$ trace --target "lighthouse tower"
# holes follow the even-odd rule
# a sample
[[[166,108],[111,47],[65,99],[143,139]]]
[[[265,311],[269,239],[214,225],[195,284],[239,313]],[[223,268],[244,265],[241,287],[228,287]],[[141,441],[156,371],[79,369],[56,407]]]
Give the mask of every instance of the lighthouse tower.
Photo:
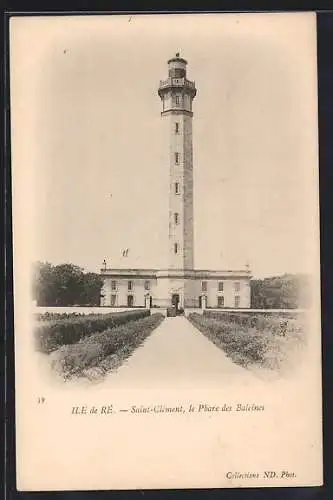
[[[169,139],[169,163],[170,175],[169,198],[169,247],[168,251],[169,269],[181,271],[192,270],[194,266],[193,245],[193,174],[192,119],[193,115],[192,103],[196,93],[195,83],[187,79],[186,72],[187,61],[178,54],[168,61],[168,78],[161,81],[158,90],[162,103],[162,110],[161,115],[163,119],[168,121]]]

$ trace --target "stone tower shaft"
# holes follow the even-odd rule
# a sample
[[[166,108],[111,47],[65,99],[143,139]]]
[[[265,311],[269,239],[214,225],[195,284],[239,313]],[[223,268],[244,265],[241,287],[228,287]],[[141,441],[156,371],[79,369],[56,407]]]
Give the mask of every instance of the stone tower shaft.
[[[196,95],[195,83],[187,79],[186,74],[187,61],[178,54],[168,61],[168,79],[160,81],[158,92],[163,105],[161,115],[164,120],[168,120],[169,148],[169,169],[170,173],[169,194],[169,247],[168,252],[170,269],[184,270],[193,269],[194,265],[193,248],[194,244],[193,223],[193,155],[192,132],[192,102]]]

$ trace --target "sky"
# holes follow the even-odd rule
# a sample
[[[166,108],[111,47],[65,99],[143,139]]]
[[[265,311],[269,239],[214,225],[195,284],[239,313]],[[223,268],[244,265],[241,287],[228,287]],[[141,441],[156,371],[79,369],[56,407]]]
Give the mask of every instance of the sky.
[[[105,257],[108,267],[167,268],[168,208],[168,138],[161,113],[161,103],[157,93],[159,80],[167,77],[167,60],[178,52],[188,60],[188,78],[196,81],[197,93],[193,106],[194,210],[195,269],[241,269],[249,262],[254,276],[261,277],[293,272],[311,272],[318,267],[318,163],[315,14],[269,14],[92,16],[15,18],[11,20],[11,95],[14,243],[30,255],[32,260],[46,260],[54,264],[71,262],[91,271],[98,271]],[[121,257],[123,248],[129,248],[128,258]]]

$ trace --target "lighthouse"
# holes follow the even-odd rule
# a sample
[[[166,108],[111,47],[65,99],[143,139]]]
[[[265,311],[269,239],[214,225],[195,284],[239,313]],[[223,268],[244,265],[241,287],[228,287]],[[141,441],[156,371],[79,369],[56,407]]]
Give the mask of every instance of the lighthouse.
[[[228,270],[196,269],[194,261],[193,174],[193,136],[192,132],[193,112],[193,103],[197,93],[195,82],[187,78],[187,61],[177,53],[167,63],[167,77],[159,83],[157,93],[161,101],[161,120],[165,126],[165,139],[167,140],[166,161],[161,167],[167,169],[169,176],[168,192],[169,202],[165,209],[169,211],[168,226],[167,268],[159,269],[107,268],[104,263],[101,273],[104,283],[101,296],[101,306],[117,307],[160,307],[165,308],[172,305],[179,311],[185,308],[250,308],[250,287],[251,271],[248,266],[244,269]]]
[[[160,82],[158,93],[162,104],[161,119],[168,121],[169,148],[169,239],[168,260],[170,269],[185,270],[194,269],[194,259],[193,250],[194,246],[193,235],[193,151],[192,128],[193,112],[192,105],[197,92],[195,86],[195,82],[188,80],[186,71],[187,61],[177,53],[174,57],[168,60],[168,77]]]

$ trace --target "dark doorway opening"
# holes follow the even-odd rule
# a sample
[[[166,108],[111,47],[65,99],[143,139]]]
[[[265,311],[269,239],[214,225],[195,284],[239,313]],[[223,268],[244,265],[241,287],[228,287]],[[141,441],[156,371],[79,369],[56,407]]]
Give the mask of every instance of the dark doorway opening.
[[[202,296],[199,296],[199,307],[201,310],[202,306]]]
[[[152,296],[150,296],[150,307],[151,309],[153,304],[152,300]]]
[[[171,302],[174,307],[175,305],[176,310],[178,310],[178,305],[180,300],[179,295],[180,294],[172,294]]]
[[[127,306],[129,307],[133,307],[134,302],[133,295],[128,295],[127,298]]]

